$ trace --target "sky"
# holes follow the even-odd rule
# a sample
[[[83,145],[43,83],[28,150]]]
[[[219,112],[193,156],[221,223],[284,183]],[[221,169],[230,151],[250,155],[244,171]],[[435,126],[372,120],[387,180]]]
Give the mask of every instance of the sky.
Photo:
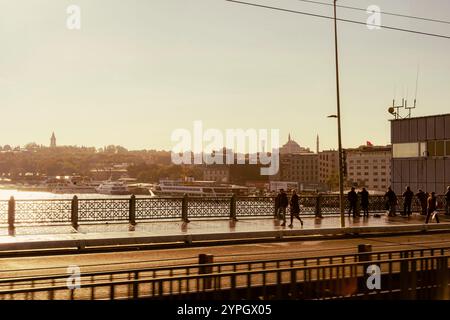
[[[29,142],[48,145],[52,130],[56,135],[58,144],[101,147],[110,144],[121,145],[129,149],[171,149],[175,143],[171,141],[171,132],[182,127],[193,131],[193,121],[201,120],[204,127],[222,130],[237,128],[280,129],[281,143],[286,141],[289,133],[301,145],[315,150],[316,136],[320,136],[320,149],[337,149],[337,121],[326,117],[336,113],[336,95],[333,23],[329,20],[244,6],[220,0],[0,0],[0,105],[1,111],[0,144],[23,145]],[[391,141],[387,109],[395,98],[407,97],[411,103],[415,96],[417,70],[420,69],[416,108],[412,116],[448,113],[450,109],[450,40],[387,30],[370,30],[365,26],[339,22],[339,40],[343,143],[344,147],[356,147],[369,141],[383,146]],[[365,8],[375,3],[384,11],[450,20],[450,2],[446,0],[353,0],[339,0],[340,4]],[[423,31],[450,35],[450,24],[439,24],[382,15],[382,24]],[[293,0],[248,0],[252,2],[332,16],[332,8]],[[70,30],[66,27],[67,7],[74,4],[81,8],[81,30]],[[338,17],[366,22],[368,16],[366,12],[338,9]]]

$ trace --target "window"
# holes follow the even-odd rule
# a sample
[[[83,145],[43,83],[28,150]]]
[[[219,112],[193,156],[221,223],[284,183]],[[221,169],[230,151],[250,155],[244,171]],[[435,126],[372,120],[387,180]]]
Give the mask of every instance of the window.
[[[436,141],[435,146],[435,155],[438,156],[444,156],[445,154],[445,149],[444,151],[445,145],[444,141]]]
[[[399,143],[397,144],[393,144],[393,157],[396,158],[408,158],[419,157],[419,143]]]
[[[429,141],[428,140],[427,145],[428,156],[435,156],[436,150],[436,146],[435,141]]]

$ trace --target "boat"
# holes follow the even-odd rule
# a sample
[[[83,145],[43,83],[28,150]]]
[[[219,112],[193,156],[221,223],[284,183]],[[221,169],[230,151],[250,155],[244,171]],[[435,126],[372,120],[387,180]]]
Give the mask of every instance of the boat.
[[[87,194],[96,193],[96,187],[100,184],[91,181],[91,180],[81,177],[74,176],[67,179],[49,179],[46,183],[51,192],[59,194]]]
[[[127,195],[131,194],[131,193],[126,184],[122,182],[118,181],[110,181],[110,180],[102,183],[95,189],[97,193],[101,194],[110,195]]]
[[[232,196],[233,195],[248,195],[248,188],[240,186],[228,184],[220,184],[214,181],[193,181],[169,180],[160,180],[160,183],[152,187],[150,191],[157,196],[181,196],[185,195],[196,197]]]

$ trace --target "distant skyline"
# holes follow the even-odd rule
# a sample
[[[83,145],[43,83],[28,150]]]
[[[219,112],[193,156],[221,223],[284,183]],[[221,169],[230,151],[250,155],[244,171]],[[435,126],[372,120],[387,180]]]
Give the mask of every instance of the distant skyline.
[[[149,149],[170,150],[173,145],[170,139],[172,131],[178,128],[192,129],[193,120],[202,120],[207,127],[223,130],[230,128],[280,129],[280,144],[286,143],[289,132],[300,145],[315,151],[316,137],[319,133],[321,149],[337,149],[336,121],[326,117],[335,113],[336,102],[332,21],[241,6],[221,0],[150,0],[146,1],[94,0],[55,1],[51,0],[0,0],[1,7],[0,32],[2,51],[0,58],[0,104],[2,112],[0,144],[23,145],[30,142],[49,146],[51,133],[55,132],[58,145],[72,145],[102,147],[113,144],[123,146],[130,150]],[[366,27],[339,23],[343,140],[344,147],[356,147],[370,141],[376,145],[390,144],[389,116],[387,109],[395,96],[399,102],[404,95],[412,102],[415,94],[416,72],[419,64],[418,106],[412,116],[448,113],[450,109],[450,40],[441,39],[387,30],[369,31]],[[343,5],[365,7],[374,4],[386,11],[450,20],[450,2],[446,0],[418,0],[380,1],[348,0]],[[412,29],[450,35],[450,25],[432,23],[382,15],[382,23]],[[291,0],[255,0],[251,2],[331,15],[333,9]],[[71,31],[66,28],[66,9],[71,3],[81,7],[81,31]],[[368,14],[339,8],[339,17],[365,21]]]

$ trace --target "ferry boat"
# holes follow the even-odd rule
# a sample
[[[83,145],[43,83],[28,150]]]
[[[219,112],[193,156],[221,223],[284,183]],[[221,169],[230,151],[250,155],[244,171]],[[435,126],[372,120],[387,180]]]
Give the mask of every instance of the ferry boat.
[[[48,189],[48,191],[59,194],[85,194],[96,193],[96,188],[100,183],[95,183],[91,181],[81,177],[69,177],[71,178],[57,179],[51,179],[47,180],[45,184]]]
[[[157,196],[181,196],[185,195],[197,197],[231,196],[232,195],[248,195],[248,188],[240,186],[227,184],[219,184],[214,181],[196,181],[164,180],[160,180],[160,183],[151,188],[151,192]]]
[[[100,194],[113,195],[127,195],[131,194],[126,184],[122,182],[118,181],[106,181],[102,183],[96,188],[96,192]]]

